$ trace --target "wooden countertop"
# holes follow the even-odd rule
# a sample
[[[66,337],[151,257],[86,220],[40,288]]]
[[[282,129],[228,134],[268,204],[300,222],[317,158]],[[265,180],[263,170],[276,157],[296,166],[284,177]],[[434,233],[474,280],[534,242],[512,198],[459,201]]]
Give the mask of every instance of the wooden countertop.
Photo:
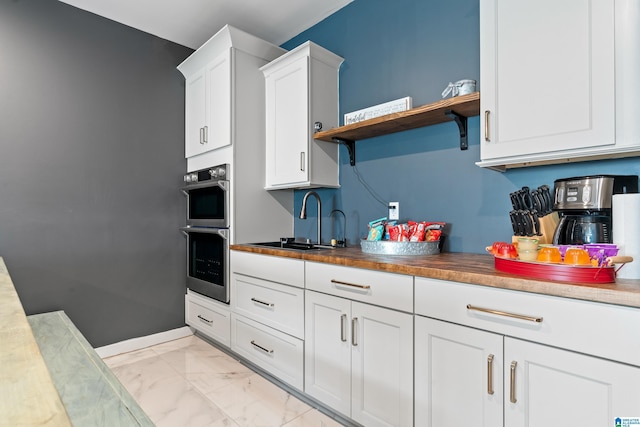
[[[0,257],[0,341],[0,396],[0,426],[71,426],[68,416],[50,375],[9,274],[2,258]]]
[[[423,256],[403,256],[375,255],[363,253],[359,247],[325,249],[309,251],[282,249],[251,245],[231,245],[232,250],[299,259],[389,272],[479,285],[597,302],[614,304],[640,308],[640,280],[617,279],[616,283],[606,284],[568,283],[531,279],[500,272],[495,270],[493,256],[486,254],[448,253]]]

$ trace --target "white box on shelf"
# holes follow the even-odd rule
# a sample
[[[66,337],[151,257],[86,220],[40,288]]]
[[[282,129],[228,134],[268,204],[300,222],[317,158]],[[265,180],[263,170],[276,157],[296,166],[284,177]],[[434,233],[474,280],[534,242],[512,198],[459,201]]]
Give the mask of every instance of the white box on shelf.
[[[344,114],[344,125],[352,124],[377,117],[393,113],[406,111],[412,108],[412,97],[406,97],[380,104],[356,111]]]

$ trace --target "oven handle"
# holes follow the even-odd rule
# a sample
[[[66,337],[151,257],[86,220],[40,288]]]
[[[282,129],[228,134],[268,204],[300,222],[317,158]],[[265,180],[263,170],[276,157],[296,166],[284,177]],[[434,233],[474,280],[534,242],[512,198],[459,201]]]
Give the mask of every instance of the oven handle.
[[[191,232],[199,233],[212,234],[217,234],[226,240],[230,239],[229,238],[229,229],[223,228],[217,228],[195,227],[191,227],[188,226],[184,227],[180,227],[180,231],[186,236]]]
[[[193,184],[186,186],[180,188],[180,190],[184,195],[188,195],[190,190],[195,190],[204,188],[217,186],[226,191],[229,191],[229,180],[217,180],[213,181],[205,181],[201,183]]]

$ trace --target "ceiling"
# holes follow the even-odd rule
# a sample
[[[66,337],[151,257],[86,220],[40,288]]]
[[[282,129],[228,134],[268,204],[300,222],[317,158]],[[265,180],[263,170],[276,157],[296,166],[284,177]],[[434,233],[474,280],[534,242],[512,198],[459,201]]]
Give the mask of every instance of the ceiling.
[[[188,47],[195,49],[199,47],[225,25],[229,24],[277,45],[281,44],[317,23],[354,0],[166,0],[59,0],[65,3]]]

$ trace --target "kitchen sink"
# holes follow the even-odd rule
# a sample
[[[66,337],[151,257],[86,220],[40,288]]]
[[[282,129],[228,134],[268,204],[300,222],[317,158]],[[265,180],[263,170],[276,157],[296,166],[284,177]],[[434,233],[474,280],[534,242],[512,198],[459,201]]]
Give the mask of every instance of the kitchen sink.
[[[285,240],[283,241],[266,242],[250,243],[250,245],[269,247],[284,249],[299,250],[314,250],[333,249],[333,246],[321,245],[310,243],[294,241]]]

